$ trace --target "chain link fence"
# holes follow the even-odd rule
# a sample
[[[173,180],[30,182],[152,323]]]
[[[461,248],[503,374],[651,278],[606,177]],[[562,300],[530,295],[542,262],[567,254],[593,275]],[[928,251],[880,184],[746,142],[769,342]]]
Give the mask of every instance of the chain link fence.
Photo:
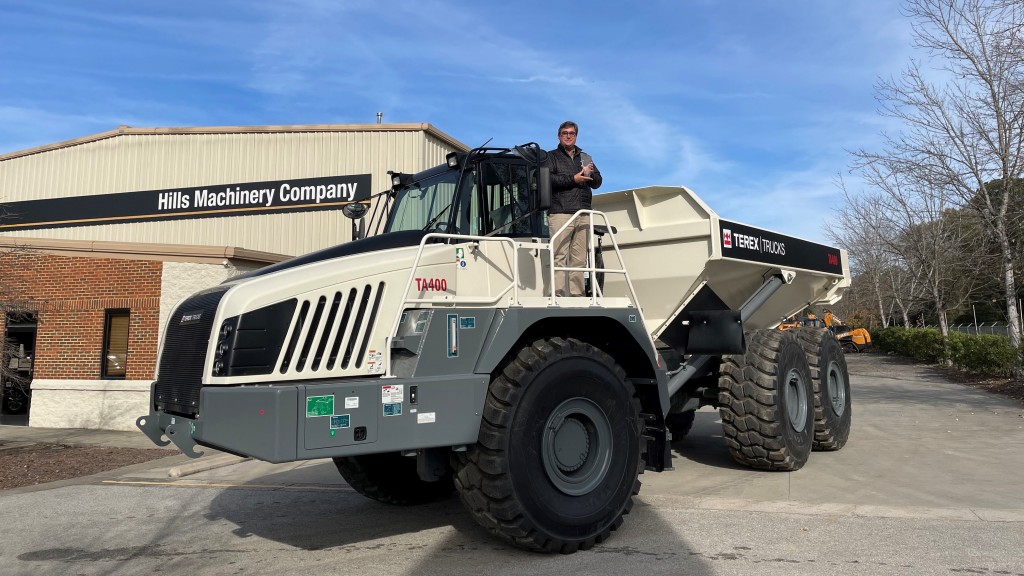
[[[1008,337],[1008,325],[1004,323],[990,322],[991,323],[965,324],[951,325],[949,330],[970,334],[988,334]]]

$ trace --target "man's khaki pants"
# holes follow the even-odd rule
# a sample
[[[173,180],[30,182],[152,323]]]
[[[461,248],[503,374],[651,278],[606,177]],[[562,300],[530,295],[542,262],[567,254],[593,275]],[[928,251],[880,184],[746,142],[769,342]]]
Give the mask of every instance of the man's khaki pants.
[[[553,241],[554,263],[555,267],[571,267],[578,268],[585,267],[587,262],[589,223],[589,214],[583,214],[577,218],[557,237]],[[584,273],[580,271],[574,271],[568,274],[564,271],[557,271],[554,276],[556,296],[584,296]],[[548,214],[549,232],[553,234],[572,218],[573,214]]]

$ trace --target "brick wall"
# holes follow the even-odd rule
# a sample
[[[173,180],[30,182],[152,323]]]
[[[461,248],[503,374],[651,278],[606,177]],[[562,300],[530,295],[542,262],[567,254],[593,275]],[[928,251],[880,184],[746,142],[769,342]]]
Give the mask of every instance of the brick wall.
[[[3,277],[0,299],[18,301],[18,308],[38,311],[38,322],[34,379],[71,379],[88,380],[100,378],[105,309],[130,309],[129,340],[126,380],[151,380],[155,371],[162,263],[155,261],[60,256],[24,251],[0,252],[0,273]]]

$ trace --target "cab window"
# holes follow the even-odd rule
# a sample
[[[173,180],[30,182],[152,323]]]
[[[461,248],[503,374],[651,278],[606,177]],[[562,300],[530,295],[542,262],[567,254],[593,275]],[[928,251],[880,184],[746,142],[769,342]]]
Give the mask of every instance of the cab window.
[[[480,233],[504,236],[532,236],[533,219],[528,216],[530,209],[530,192],[527,168],[525,164],[506,162],[490,162],[482,165],[480,193],[476,203],[480,207],[474,212]]]

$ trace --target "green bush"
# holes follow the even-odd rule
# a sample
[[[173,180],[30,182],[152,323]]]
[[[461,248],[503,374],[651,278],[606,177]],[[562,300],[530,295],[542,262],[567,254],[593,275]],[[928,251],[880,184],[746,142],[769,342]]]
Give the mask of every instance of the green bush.
[[[963,370],[973,373],[996,376],[1011,376],[1019,358],[1019,351],[1011,345],[1008,339],[1000,336],[990,335],[972,335],[960,334],[958,340],[962,341],[962,346],[952,356],[953,364]]]
[[[891,327],[878,329],[871,334],[873,345],[881,351],[894,353],[904,355],[904,348],[902,345],[906,330],[902,328]]]
[[[1005,337],[991,335],[976,335],[953,332],[944,341],[938,329],[921,328],[909,329],[894,327],[876,330],[872,335],[873,343],[879,350],[909,357],[922,362],[941,363],[947,360],[960,369],[974,374],[998,376],[1010,376],[1024,357],[1024,350],[1019,350],[1013,347]]]
[[[929,328],[921,328],[906,331],[909,336],[908,343],[910,347],[910,356],[920,361],[935,363],[943,362],[947,357],[947,352],[944,340],[940,330]]]

